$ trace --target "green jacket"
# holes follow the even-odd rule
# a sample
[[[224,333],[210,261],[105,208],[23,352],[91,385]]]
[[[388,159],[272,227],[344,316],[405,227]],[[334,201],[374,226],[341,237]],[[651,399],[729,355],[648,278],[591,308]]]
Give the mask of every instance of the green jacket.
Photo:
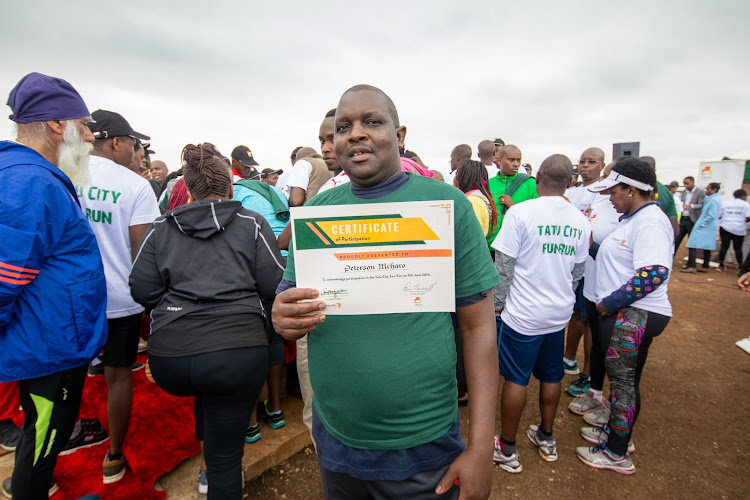
[[[488,235],[487,240],[488,245],[491,245],[498,233],[503,221],[505,212],[502,207],[499,201],[500,196],[504,194],[519,174],[518,172],[512,176],[502,176],[499,171],[498,174],[489,180],[489,188],[498,211],[497,224],[494,230]],[[530,177],[522,183],[510,197],[516,204],[531,199],[537,198],[536,182],[533,177]]]

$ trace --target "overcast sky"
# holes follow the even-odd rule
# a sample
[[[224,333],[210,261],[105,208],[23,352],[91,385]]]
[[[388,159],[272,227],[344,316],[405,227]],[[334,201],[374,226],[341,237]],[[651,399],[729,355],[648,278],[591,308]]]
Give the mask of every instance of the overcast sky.
[[[467,142],[475,153],[479,140],[497,137],[520,146],[524,160],[536,168],[548,154],[565,153],[575,162],[586,147],[599,145],[611,159],[613,142],[641,141],[641,153],[656,157],[659,179],[665,183],[697,172],[699,161],[750,157],[750,1],[529,1],[519,2],[483,1],[273,2],[207,1],[51,2],[30,0],[5,3],[0,21],[0,41],[6,52],[0,71],[0,93],[5,103],[9,91],[26,73],[34,71],[64,78],[76,87],[92,111],[100,108],[121,112],[136,130],[151,136],[156,159],[164,160],[171,170],[179,168],[179,154],[184,144],[210,141],[228,156],[237,144],[249,146],[262,167],[288,168],[290,151],[299,144],[319,148],[317,130],[323,117],[348,87],[361,82],[376,85],[391,96],[407,129],[406,144],[431,167],[446,171],[452,147]],[[9,137],[10,126],[3,126],[0,135]]]

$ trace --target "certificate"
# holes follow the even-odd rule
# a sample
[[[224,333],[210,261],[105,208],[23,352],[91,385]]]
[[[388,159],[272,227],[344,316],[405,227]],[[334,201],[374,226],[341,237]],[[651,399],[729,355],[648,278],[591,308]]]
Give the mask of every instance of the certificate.
[[[316,288],[327,305],[325,315],[351,315],[455,311],[454,240],[454,202],[450,200],[429,201],[298,207],[290,208],[291,216],[296,283],[299,288]]]

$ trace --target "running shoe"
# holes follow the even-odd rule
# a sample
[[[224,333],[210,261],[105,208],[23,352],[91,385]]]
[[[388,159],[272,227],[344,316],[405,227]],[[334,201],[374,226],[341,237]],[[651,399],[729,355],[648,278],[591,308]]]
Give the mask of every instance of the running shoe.
[[[286,422],[285,421],[283,410],[279,410],[275,412],[270,412],[267,407],[268,399],[263,402],[257,404],[257,417],[262,420],[266,420],[271,428],[276,429],[284,426]]]
[[[531,424],[526,434],[530,440],[538,449],[540,455],[545,461],[552,462],[556,461],[558,457],[556,446],[556,441],[553,436],[550,440],[544,440],[540,439],[538,431],[540,426]]]
[[[603,403],[595,399],[593,393],[589,388],[584,393],[576,397],[568,406],[570,411],[578,415],[582,415],[603,405]]]
[[[11,488],[12,478],[8,478],[3,481],[2,486],[2,492],[5,497],[12,499],[12,492]],[[59,490],[59,486],[53,481],[48,490],[48,497],[51,497]]]
[[[572,363],[570,363],[566,360],[563,357],[564,372],[565,374],[572,375],[576,375],[580,373],[580,371],[576,359],[575,361],[574,359]]]
[[[203,495],[207,495],[208,491],[208,486],[207,471],[200,469],[198,477],[198,490],[199,494]]]
[[[103,470],[103,483],[108,484],[115,483],[123,478],[127,469],[127,461],[123,454],[119,459],[110,460],[109,452],[107,452],[102,466]]]
[[[80,449],[91,447],[106,441],[109,439],[108,434],[96,417],[92,419],[80,419],[81,429],[79,434],[75,438],[71,438],[60,453],[60,455],[68,455]]]
[[[590,387],[590,380],[589,376],[584,374],[580,374],[577,380],[572,383],[568,388],[564,391],[571,396],[579,396],[587,391]]]
[[[139,340],[137,353],[139,353],[139,354],[147,351],[147,341],[141,338]]]
[[[612,470],[621,474],[630,475],[635,472],[635,467],[631,459],[627,454],[620,457],[613,454],[607,449],[606,444],[602,444],[594,447],[577,447],[576,454],[583,463],[591,467],[599,469],[607,469]]]
[[[105,374],[104,373],[104,365],[103,363],[99,363],[95,365],[89,365],[89,367],[87,372],[87,376],[92,377]]]
[[[494,463],[498,464],[503,469],[511,473],[518,473],[522,472],[523,468],[520,462],[520,456],[517,450],[509,456],[503,453],[503,446],[499,436],[495,436],[495,442],[493,458]]]
[[[610,415],[610,402],[603,402],[605,403],[596,408],[590,411],[586,412],[583,416],[584,420],[589,424],[596,427],[600,427],[605,425],[609,423]]]
[[[131,369],[132,372],[138,371],[144,368],[145,368],[145,363],[136,361],[132,364]]]
[[[580,432],[583,439],[592,444],[597,445],[607,443],[609,435],[609,431],[607,426],[600,427],[583,427]],[[631,437],[628,443],[627,452],[628,455],[636,451]]]
[[[259,422],[249,427],[246,432],[245,441],[247,443],[252,443],[258,441],[261,437]]]
[[[10,451],[14,451],[21,439],[22,433],[21,429],[10,419],[6,419],[1,421],[0,422],[0,448]]]

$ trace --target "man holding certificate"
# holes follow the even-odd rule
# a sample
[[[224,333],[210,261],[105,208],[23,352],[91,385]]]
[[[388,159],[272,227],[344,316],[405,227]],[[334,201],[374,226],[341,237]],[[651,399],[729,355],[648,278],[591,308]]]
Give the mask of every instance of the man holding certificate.
[[[313,390],[313,432],[319,457],[323,489],[328,499],[369,497],[412,498],[459,498],[488,498],[492,484],[492,443],[498,380],[497,352],[491,289],[498,284],[498,276],[483,244],[483,233],[464,194],[442,182],[401,172],[399,154],[406,132],[389,97],[376,87],[358,85],[345,92],[336,108],[334,144],[337,159],[352,182],[320,194],[292,213],[294,235],[288,263],[272,313],[276,332],[291,340],[308,334],[309,371]],[[465,450],[461,437],[455,373],[456,354],[450,312],[455,309],[464,335],[464,353],[468,386],[471,393],[470,420],[471,441]]]

